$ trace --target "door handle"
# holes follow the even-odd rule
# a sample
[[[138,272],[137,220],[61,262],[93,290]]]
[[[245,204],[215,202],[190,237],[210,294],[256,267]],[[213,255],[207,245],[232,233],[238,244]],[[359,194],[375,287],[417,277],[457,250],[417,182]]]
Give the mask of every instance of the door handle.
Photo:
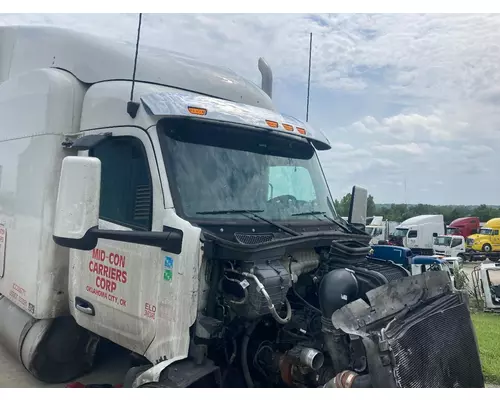
[[[79,297],[75,297],[75,308],[79,311],[88,315],[94,316],[95,314],[95,309],[91,303]]]

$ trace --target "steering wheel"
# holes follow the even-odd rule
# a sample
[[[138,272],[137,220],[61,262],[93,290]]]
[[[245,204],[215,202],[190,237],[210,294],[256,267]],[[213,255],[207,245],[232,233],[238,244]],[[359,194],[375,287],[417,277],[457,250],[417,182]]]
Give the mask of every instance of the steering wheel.
[[[290,201],[297,202],[297,198],[292,195],[280,195],[282,196],[277,196],[267,201],[268,203],[273,202]]]

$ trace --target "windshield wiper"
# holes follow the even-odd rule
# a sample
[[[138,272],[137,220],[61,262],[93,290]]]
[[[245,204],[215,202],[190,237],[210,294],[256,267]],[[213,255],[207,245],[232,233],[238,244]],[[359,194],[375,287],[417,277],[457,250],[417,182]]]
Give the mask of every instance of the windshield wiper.
[[[321,215],[344,230],[345,231],[349,233],[353,232],[348,228],[339,222],[332,218],[328,216],[326,212],[322,211],[309,211],[311,212],[306,212],[290,214],[293,216],[307,216],[309,215],[314,216]]]
[[[231,210],[223,210],[205,211],[197,212],[197,214],[206,215],[210,215],[233,214],[242,214],[248,218],[252,219],[256,218],[276,227],[288,233],[293,236],[300,236],[301,234],[295,231],[280,224],[263,217],[257,214],[265,210],[243,210],[233,209]]]
[[[231,209],[229,210],[224,210],[204,211],[196,212],[196,214],[205,215],[211,215],[228,214],[232,214],[253,213],[257,213],[265,211],[263,210],[255,210],[235,209]]]

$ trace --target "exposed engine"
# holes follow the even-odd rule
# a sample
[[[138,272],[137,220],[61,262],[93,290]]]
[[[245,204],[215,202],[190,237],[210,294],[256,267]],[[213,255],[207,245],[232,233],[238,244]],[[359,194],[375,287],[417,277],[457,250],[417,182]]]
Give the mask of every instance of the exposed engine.
[[[401,329],[402,316],[407,317],[430,299],[426,281],[419,278],[412,283],[424,286],[420,291],[415,287],[412,298],[406,301],[402,290],[400,298],[395,297],[399,287],[391,288],[390,283],[398,283],[405,279],[412,284],[407,269],[390,262],[367,260],[369,249],[364,243],[348,240],[333,242],[330,248],[304,250],[273,259],[238,261],[213,260],[207,267],[207,281],[210,285],[207,303],[202,316],[197,321],[193,354],[205,353],[223,369],[222,380],[223,386],[274,387],[360,387],[401,386],[420,387],[427,382],[405,378],[405,374],[414,374],[409,365],[410,359],[404,355],[400,366],[395,366],[389,343],[396,348],[401,337],[396,334],[392,340],[389,324]],[[447,277],[439,275],[437,283],[441,290],[429,290],[434,295],[444,298],[448,295],[448,303],[458,307],[462,304],[460,296],[452,293],[446,282]],[[482,377],[464,378],[458,372],[434,381],[436,387],[447,386],[449,378],[457,380],[459,386],[482,386]],[[388,287],[380,296],[394,293],[391,300],[386,299],[386,308],[380,310],[366,306],[374,303],[373,288]],[[414,314],[413,324],[424,319]],[[470,334],[465,326],[463,340]],[[415,292],[422,298],[415,299]]]

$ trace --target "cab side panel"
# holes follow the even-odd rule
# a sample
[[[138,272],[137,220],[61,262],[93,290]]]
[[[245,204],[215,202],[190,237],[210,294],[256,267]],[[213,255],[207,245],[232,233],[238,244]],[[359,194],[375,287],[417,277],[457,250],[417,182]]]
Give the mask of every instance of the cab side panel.
[[[52,318],[68,314],[67,303],[68,250],[58,246],[51,240],[60,168],[62,158],[69,154],[61,145],[64,139],[63,134],[78,131],[81,105],[85,88],[70,74],[54,69],[42,69],[12,78],[0,85],[0,171],[0,221],[3,247],[0,251],[0,260],[4,267],[0,274],[0,292],[22,309],[38,319]]]

